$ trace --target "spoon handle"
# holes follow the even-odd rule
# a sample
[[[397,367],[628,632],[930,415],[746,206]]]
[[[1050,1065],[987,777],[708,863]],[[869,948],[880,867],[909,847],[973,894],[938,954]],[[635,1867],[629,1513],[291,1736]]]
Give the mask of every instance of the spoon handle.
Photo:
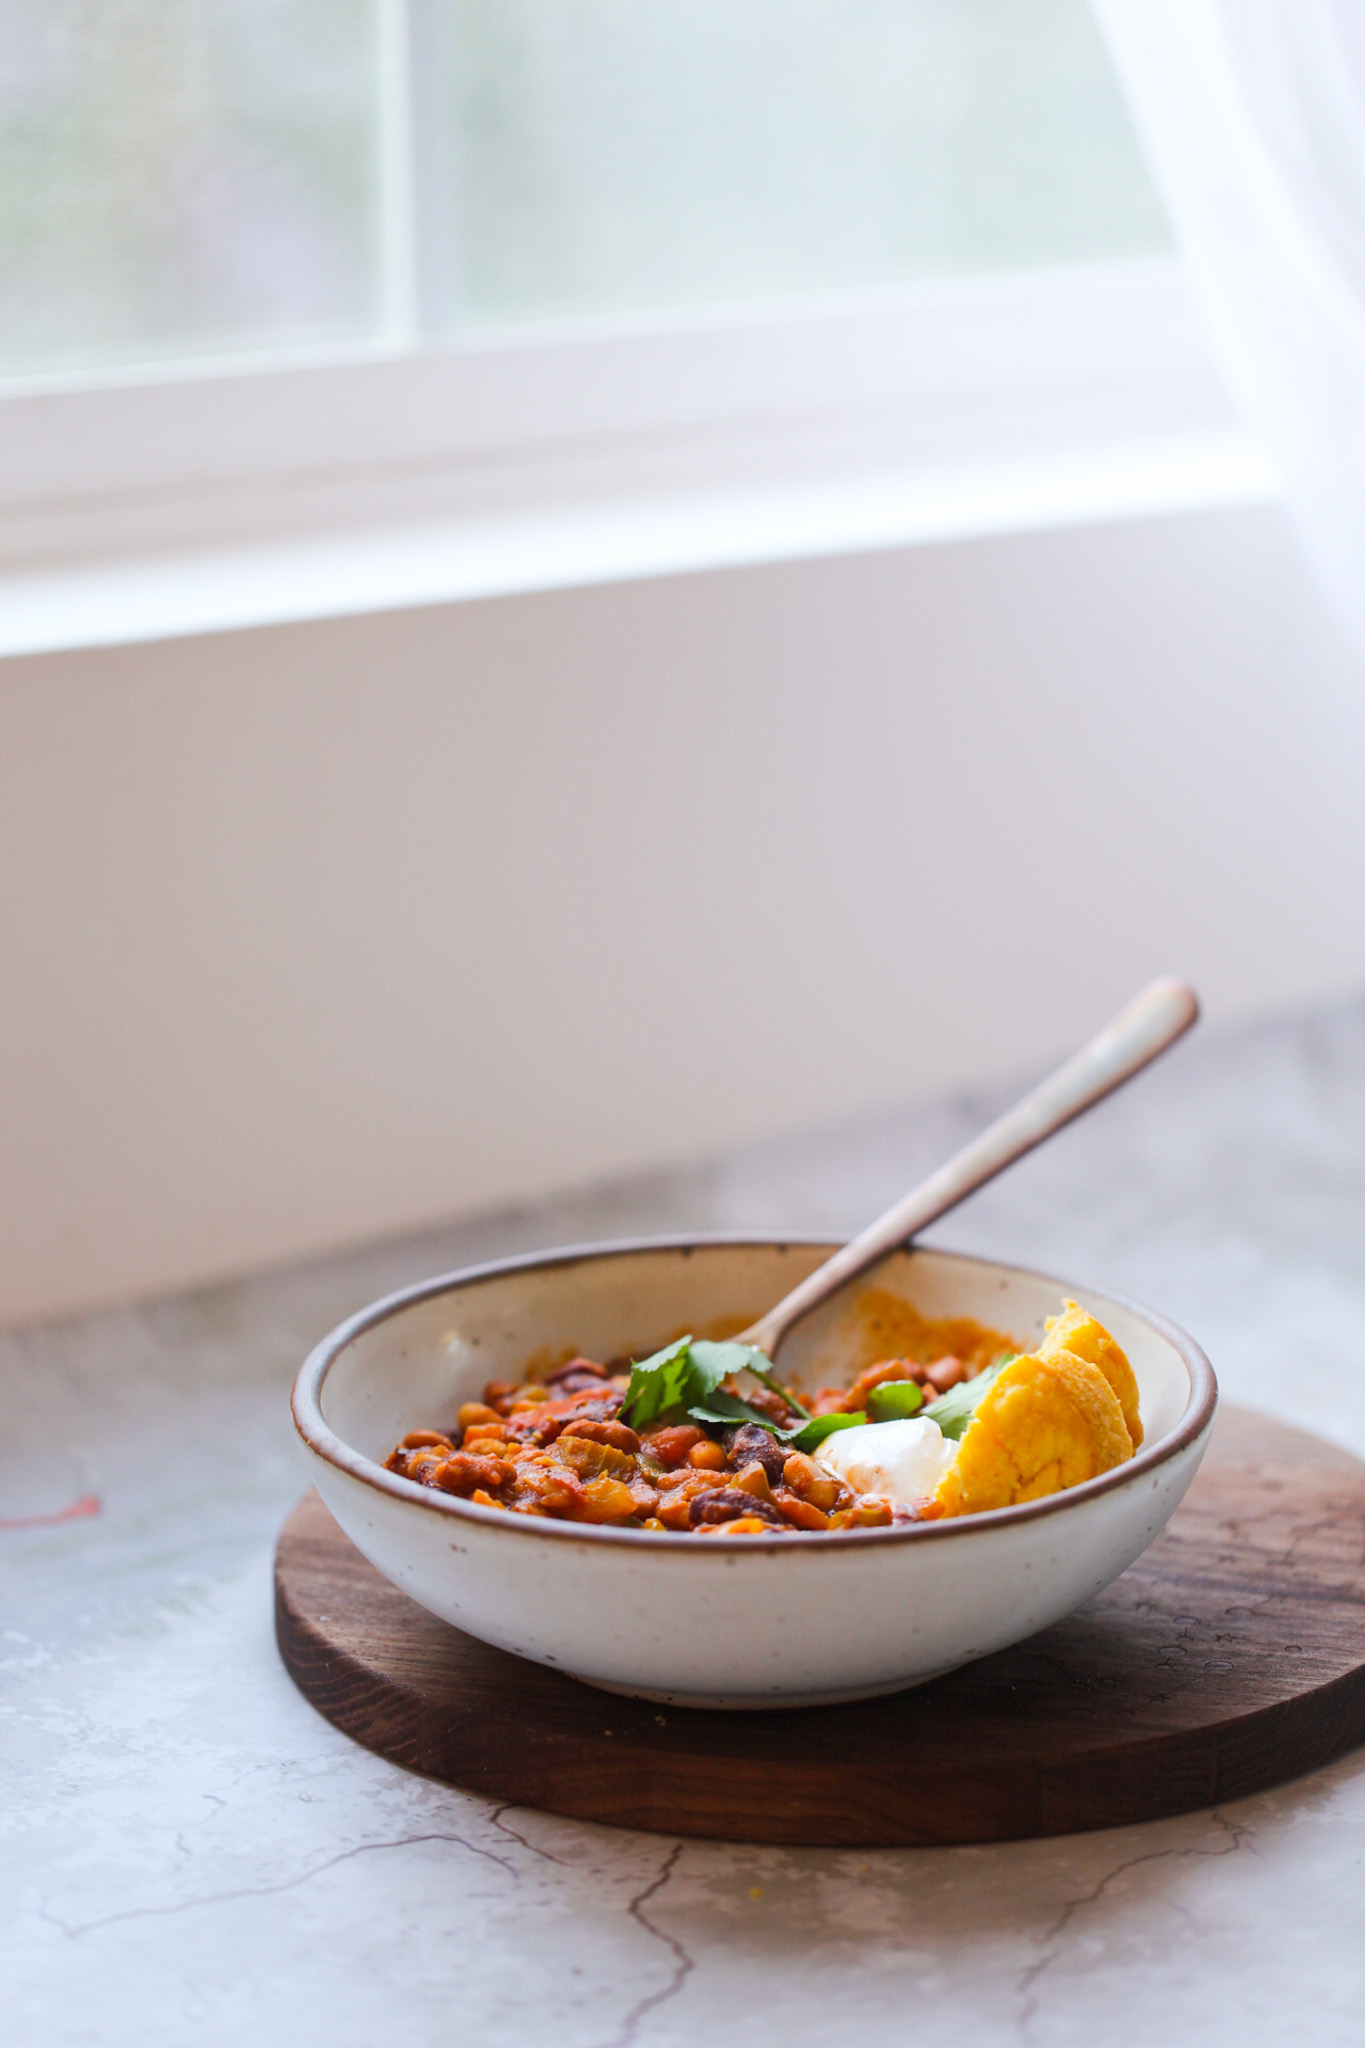
[[[843,1286],[908,1241],[1006,1168],[1138,1073],[1189,1029],[1200,1013],[1194,990],[1176,979],[1155,979],[1096,1036],[946,1163],[814,1271],[737,1339],[773,1355],[793,1325]]]

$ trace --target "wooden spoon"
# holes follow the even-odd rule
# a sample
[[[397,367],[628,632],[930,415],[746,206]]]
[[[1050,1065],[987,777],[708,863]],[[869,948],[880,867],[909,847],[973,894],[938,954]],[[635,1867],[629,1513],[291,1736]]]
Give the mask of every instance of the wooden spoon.
[[[1133,1077],[1186,1032],[1199,1016],[1199,1003],[1192,989],[1176,979],[1155,979],[1094,1038],[946,1163],[820,1266],[734,1341],[751,1345],[773,1358],[790,1328],[848,1283],[916,1235],[1006,1168]]]

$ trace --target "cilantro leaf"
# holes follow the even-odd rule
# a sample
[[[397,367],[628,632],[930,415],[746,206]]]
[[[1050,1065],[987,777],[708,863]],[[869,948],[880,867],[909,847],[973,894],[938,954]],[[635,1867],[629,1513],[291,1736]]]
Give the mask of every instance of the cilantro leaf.
[[[721,1382],[734,1374],[748,1370],[790,1401],[791,1397],[771,1380],[766,1356],[752,1346],[692,1339],[687,1335],[640,1362],[632,1361],[631,1379],[619,1413],[639,1432],[670,1413],[687,1411],[695,1420],[726,1424],[754,1421],[784,1439],[795,1435],[802,1422],[784,1430],[736,1395],[719,1392]],[[806,1411],[793,1401],[803,1419]]]
[[[794,1448],[804,1452],[812,1451],[831,1434],[848,1427],[866,1424],[869,1419],[867,1413],[860,1411],[851,1413],[839,1412],[831,1413],[812,1418],[804,1424],[794,1437]]]
[[[705,1401],[690,1407],[688,1413],[694,1420],[727,1426],[750,1422],[762,1427],[779,1441],[804,1452],[812,1451],[831,1434],[847,1427],[866,1424],[870,1417],[864,1412],[827,1414],[803,1420],[787,1427],[780,1426],[739,1398],[718,1390]]]
[[[960,1441],[972,1421],[977,1407],[1004,1367],[1015,1354],[1011,1354],[995,1361],[974,1378],[960,1383],[932,1403],[927,1412],[930,1418],[937,1422],[944,1437]]]
[[[775,1435],[780,1434],[776,1425],[753,1409],[740,1398],[720,1391],[715,1391],[704,1399],[689,1406],[688,1413],[693,1420],[728,1427],[743,1423],[753,1423],[763,1427]]]
[[[747,1357],[750,1347],[707,1340],[691,1340],[690,1355],[694,1376],[695,1397],[702,1400],[719,1386],[726,1377],[747,1367]]]
[[[630,1383],[619,1412],[637,1431],[645,1428],[670,1410],[685,1406],[694,1395],[694,1371],[690,1355],[691,1337],[685,1336],[640,1362],[632,1361]]]
[[[621,1418],[642,1432],[664,1417],[685,1413],[696,1421],[726,1428],[749,1422],[761,1427],[780,1441],[804,1448],[822,1441],[831,1430],[867,1420],[865,1415],[811,1418],[799,1402],[773,1380],[766,1355],[752,1346],[691,1338],[683,1337],[641,1362],[633,1361],[629,1386],[620,1408]],[[789,1426],[779,1425],[737,1394],[724,1390],[720,1382],[747,1370],[796,1409],[799,1418]]]
[[[766,1354],[756,1347],[739,1343],[698,1340],[691,1347],[693,1360],[703,1371],[715,1374],[709,1384],[713,1389],[726,1377],[747,1371],[763,1385],[777,1394],[804,1418],[808,1412],[786,1387],[779,1384],[773,1377],[771,1363]]]
[[[716,1388],[699,1401],[689,1406],[688,1413],[695,1420],[730,1427],[744,1423],[751,1423],[761,1427],[781,1441],[791,1441],[805,1425],[801,1422],[789,1427],[782,1427],[738,1396]]]
[[[912,1417],[923,1407],[924,1397],[920,1387],[913,1381],[889,1381],[872,1389],[868,1396],[867,1406],[871,1421],[878,1423]]]

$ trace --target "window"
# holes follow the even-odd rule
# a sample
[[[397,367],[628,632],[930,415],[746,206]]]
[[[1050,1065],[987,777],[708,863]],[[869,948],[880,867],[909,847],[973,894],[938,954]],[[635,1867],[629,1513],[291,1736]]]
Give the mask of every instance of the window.
[[[865,292],[946,275],[1147,255],[1166,248],[1166,231],[1084,0],[7,0],[0,18],[0,368],[10,379],[224,355],[399,347],[536,324],[660,309]]]
[[[231,351],[353,340],[375,332],[379,318],[381,109],[376,88],[378,37],[374,0],[6,0],[0,23],[0,370],[13,376]]]
[[[447,325],[679,303],[859,290],[945,274],[1148,253],[1165,247],[1165,230],[1085,0],[650,0],[465,0],[453,12],[445,119],[451,142],[452,267],[441,312]]]
[[[0,45],[0,652],[123,640],[933,539],[1261,495],[1267,485],[1213,373],[1086,0],[3,0]]]

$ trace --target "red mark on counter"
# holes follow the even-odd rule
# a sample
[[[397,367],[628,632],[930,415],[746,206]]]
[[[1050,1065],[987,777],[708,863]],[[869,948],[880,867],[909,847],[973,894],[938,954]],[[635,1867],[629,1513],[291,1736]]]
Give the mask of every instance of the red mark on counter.
[[[0,1517],[0,1531],[11,1531],[53,1526],[72,1521],[99,1515],[102,1511],[102,1502],[96,1494],[84,1494],[60,1510],[47,1513],[18,1517]]]

